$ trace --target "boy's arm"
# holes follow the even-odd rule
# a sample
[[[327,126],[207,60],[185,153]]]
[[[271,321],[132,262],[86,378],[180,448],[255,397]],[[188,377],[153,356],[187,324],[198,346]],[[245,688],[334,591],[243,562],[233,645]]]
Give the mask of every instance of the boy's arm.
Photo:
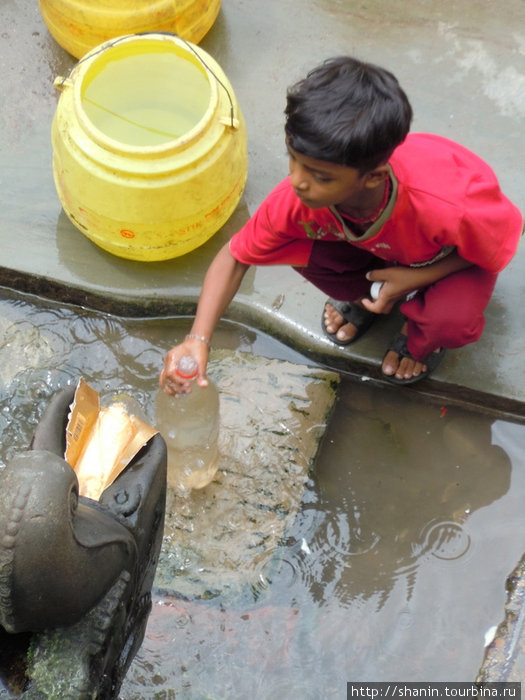
[[[366,277],[371,281],[377,281],[385,283],[381,288],[379,298],[375,301],[371,301],[365,298],[362,302],[366,309],[376,313],[389,313],[396,302],[405,298],[407,294],[430,285],[449,275],[472,266],[471,262],[467,261],[454,251],[439,261],[419,267],[411,267],[399,266],[370,271]]]
[[[193,325],[190,333],[183,342],[171,349],[164,358],[164,366],[159,379],[161,387],[169,394],[184,393],[190,390],[190,382],[181,379],[175,372],[179,359],[185,355],[191,355],[198,363],[199,371],[196,381],[201,386],[207,386],[206,369],[209,352],[209,344],[215,328],[222,315],[235,295],[249,266],[239,262],[231,255],[228,242],[219,252],[212,262],[205,276]]]

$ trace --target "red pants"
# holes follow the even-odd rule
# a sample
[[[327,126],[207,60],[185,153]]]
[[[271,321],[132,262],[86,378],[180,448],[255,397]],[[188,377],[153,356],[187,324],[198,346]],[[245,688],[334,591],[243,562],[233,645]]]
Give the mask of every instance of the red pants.
[[[400,310],[407,319],[408,349],[415,359],[423,360],[436,348],[457,348],[480,339],[484,326],[484,312],[491,298],[497,278],[496,274],[490,273],[476,266],[450,275],[424,289],[412,299],[401,304]],[[308,265],[303,268],[293,268],[329,296],[341,301],[353,301],[367,295],[371,284],[365,276],[369,270],[388,267],[388,263],[365,251],[343,242],[316,241]]]

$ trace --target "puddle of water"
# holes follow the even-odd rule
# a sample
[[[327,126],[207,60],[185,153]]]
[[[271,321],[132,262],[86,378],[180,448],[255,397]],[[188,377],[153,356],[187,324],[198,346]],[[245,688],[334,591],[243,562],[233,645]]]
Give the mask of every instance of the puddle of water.
[[[522,554],[524,531],[523,516],[525,427],[447,406],[431,404],[404,392],[343,380],[339,398],[312,477],[306,486],[299,512],[273,551],[261,560],[257,584],[232,595],[211,598],[157,594],[143,645],[131,667],[119,696],[124,700],[152,698],[299,698],[344,698],[347,681],[394,680],[473,680],[482,661],[485,630],[501,621],[505,599],[504,580]],[[83,376],[103,397],[126,391],[138,399],[150,420],[163,354],[188,331],[189,320],[128,320],[46,302],[5,291],[0,295],[0,404],[1,458],[4,462],[27,445],[46,403],[57,389]],[[306,359],[268,337],[239,326],[223,324],[214,338],[214,345],[301,363]]]

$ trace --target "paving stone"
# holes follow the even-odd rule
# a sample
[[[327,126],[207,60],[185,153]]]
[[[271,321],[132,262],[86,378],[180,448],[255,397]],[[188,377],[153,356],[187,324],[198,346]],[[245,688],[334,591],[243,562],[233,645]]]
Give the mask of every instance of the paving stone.
[[[244,353],[221,350],[213,353],[209,371],[219,390],[221,411],[220,466],[214,481],[203,489],[182,497],[169,490],[164,542],[155,583],[160,590],[192,598],[238,595],[244,587],[259,585],[269,569],[279,541],[294,518],[301,503],[306,482],[336,398],[338,375],[332,372],[279,360],[272,360]]]
[[[478,682],[523,682],[525,675],[525,555],[508,578],[507,583],[508,596],[504,612],[504,619],[498,626],[493,639],[487,648],[486,654],[477,679]]]

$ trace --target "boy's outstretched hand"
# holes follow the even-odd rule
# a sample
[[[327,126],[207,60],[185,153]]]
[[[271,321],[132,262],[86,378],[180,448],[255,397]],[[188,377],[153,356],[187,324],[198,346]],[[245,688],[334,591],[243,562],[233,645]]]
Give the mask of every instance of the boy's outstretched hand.
[[[209,345],[215,328],[224,311],[237,291],[249,266],[236,261],[229,251],[229,245],[227,242],[214,258],[205,276],[191,333],[187,335],[184,341],[170,350],[164,358],[164,367],[160,373],[159,382],[163,390],[169,394],[190,393],[192,380],[201,387],[208,386],[206,371],[209,354]],[[198,374],[194,380],[185,379],[179,376],[176,371],[179,360],[186,355],[193,357],[198,366]]]
[[[191,386],[192,380],[196,382],[198,386],[205,387],[209,385],[206,376],[206,370],[209,352],[208,345],[201,340],[193,338],[186,338],[183,342],[175,346],[168,352],[164,358],[164,366],[159,377],[159,383],[161,388],[167,393],[172,395],[191,392]],[[179,376],[176,370],[179,360],[184,356],[192,356],[198,366],[198,375],[193,379],[187,379]]]

